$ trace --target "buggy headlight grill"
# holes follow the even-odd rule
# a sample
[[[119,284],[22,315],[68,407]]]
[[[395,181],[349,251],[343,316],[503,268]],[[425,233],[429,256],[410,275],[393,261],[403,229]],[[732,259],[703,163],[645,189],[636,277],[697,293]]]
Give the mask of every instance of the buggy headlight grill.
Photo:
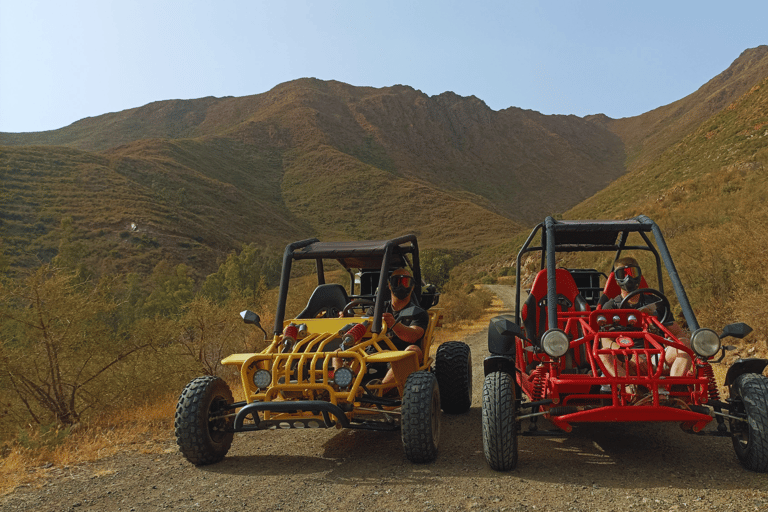
[[[696,354],[704,358],[708,358],[714,356],[721,349],[721,341],[718,335],[710,329],[702,328],[695,330],[691,337],[691,346]]]
[[[272,375],[270,371],[264,369],[260,369],[253,375],[253,382],[256,387],[261,390],[266,389],[270,384],[272,380]]]
[[[563,356],[567,351],[569,347],[569,341],[566,333],[558,329],[552,329],[545,332],[542,337],[541,340],[542,347],[548,355],[555,358]]]
[[[346,367],[342,367],[334,372],[334,382],[341,388],[347,388],[352,382],[354,378],[354,374],[351,369]]]

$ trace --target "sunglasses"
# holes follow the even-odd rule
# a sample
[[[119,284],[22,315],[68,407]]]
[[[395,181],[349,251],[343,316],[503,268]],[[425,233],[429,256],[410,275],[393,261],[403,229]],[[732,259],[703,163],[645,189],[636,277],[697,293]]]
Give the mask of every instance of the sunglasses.
[[[413,280],[412,276],[400,275],[394,275],[396,276],[391,276],[389,282],[391,287],[394,288],[398,287],[398,286],[406,288],[410,288]]]
[[[614,272],[615,278],[619,280],[623,280],[629,277],[633,278],[637,278],[641,276],[641,269],[637,266],[627,266],[625,267],[620,267],[615,269]]]

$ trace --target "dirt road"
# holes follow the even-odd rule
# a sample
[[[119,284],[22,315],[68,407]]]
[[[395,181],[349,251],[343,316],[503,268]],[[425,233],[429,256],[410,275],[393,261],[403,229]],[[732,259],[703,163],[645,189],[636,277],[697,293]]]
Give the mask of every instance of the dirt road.
[[[474,359],[473,407],[464,415],[443,415],[439,454],[436,462],[417,466],[408,462],[403,453],[399,433],[336,430],[268,431],[236,435],[232,450],[223,462],[197,469],[180,456],[170,435],[162,454],[129,453],[67,470],[38,488],[26,487],[0,498],[0,510],[64,511],[245,510],[323,511],[480,510],[504,511],[723,510],[768,510],[768,476],[745,471],[738,463],[729,439],[684,434],[676,425],[595,425],[577,428],[567,437],[521,437],[518,469],[507,473],[496,473],[487,466],[482,453],[481,422],[482,360],[487,351],[485,331],[466,337]]]

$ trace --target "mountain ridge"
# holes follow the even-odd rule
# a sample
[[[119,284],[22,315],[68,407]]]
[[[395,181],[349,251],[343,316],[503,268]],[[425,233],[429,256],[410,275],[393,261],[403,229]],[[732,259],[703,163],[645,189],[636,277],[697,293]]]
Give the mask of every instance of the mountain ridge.
[[[215,261],[246,243],[276,246],[311,235],[326,239],[381,238],[416,231],[425,247],[478,250],[490,246],[548,215],[567,211],[666,150],[699,126],[710,109],[725,108],[768,73],[768,46],[745,51],[728,69],[687,97],[638,117],[615,120],[602,116],[549,116],[515,107],[494,111],[478,98],[461,96],[449,91],[432,97],[405,84],[373,89],[307,77],[280,84],[269,91],[251,96],[153,102],[141,107],[84,119],[56,131],[0,135],[4,195],[0,196],[0,228],[9,257],[29,262],[56,254],[61,220],[70,216],[82,236],[103,244],[86,257],[96,261],[103,252],[115,255],[113,264],[123,269],[119,254],[130,243],[130,264],[144,252],[144,265],[162,258],[199,265],[203,274],[215,267]],[[125,226],[139,225],[136,234]],[[95,189],[90,182],[106,183]]]

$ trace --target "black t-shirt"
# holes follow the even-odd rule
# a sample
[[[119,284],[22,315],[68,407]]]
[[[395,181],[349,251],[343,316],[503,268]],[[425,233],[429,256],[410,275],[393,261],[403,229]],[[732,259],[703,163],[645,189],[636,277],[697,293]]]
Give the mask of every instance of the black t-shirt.
[[[398,311],[393,310],[391,302],[385,303],[385,312],[389,312],[393,314],[396,322],[400,320],[400,316],[402,311],[413,305],[416,309],[416,314],[409,318],[404,319],[399,323],[411,327],[419,326],[426,332],[429,322],[429,316],[428,312],[419,306],[412,297],[410,303],[404,308]],[[403,350],[412,344],[421,345],[421,338],[414,343],[409,343],[402,340],[390,330],[389,336],[393,343],[399,350]]]

